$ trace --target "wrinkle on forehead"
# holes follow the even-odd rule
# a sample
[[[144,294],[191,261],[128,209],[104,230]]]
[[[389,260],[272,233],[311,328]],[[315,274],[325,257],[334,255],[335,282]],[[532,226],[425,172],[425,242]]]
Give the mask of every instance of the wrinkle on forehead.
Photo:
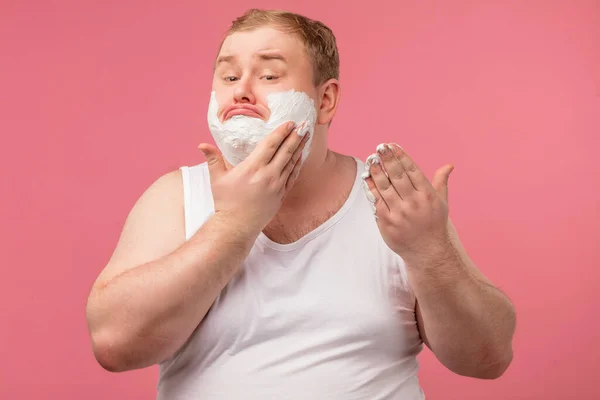
[[[251,50],[255,53],[277,50],[281,52],[291,52],[295,49],[305,47],[300,37],[294,33],[288,33],[274,27],[266,26],[251,30],[235,32],[227,36],[223,41],[219,49],[219,54],[223,53],[230,55]]]

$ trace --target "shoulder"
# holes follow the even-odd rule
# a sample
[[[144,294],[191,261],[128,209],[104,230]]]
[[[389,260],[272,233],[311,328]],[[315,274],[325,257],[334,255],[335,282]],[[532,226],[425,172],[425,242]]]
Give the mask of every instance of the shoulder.
[[[183,206],[183,188],[182,169],[176,169],[163,174],[154,180],[144,191],[138,200],[135,207],[145,208],[150,206],[152,208],[157,206],[166,207],[174,207],[178,205]]]
[[[180,222],[183,217],[184,195],[183,187],[184,187],[182,167],[165,173],[157,178],[146,188],[133,207],[130,216],[136,223],[147,224],[163,224],[174,219]]]
[[[177,169],[167,172],[155,179],[155,180],[151,186],[151,188],[156,188],[166,190],[170,189],[174,189],[177,187],[181,188],[182,184],[182,168]]]
[[[200,181],[204,178],[209,179],[207,164],[203,163],[189,166],[182,166],[179,168],[168,172],[158,177],[145,191],[139,200],[145,197],[158,197],[158,199],[167,200],[169,204],[183,206],[183,202],[184,192],[188,183],[194,184],[194,182]]]

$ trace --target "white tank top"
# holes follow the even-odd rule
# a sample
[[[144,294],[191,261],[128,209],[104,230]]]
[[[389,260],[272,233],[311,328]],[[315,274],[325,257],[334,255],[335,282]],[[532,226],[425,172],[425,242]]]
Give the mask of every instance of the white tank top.
[[[216,299],[208,313],[183,347],[172,357],[159,365],[158,400],[204,400],[325,399],[329,400],[368,399],[422,400],[424,396],[417,379],[418,363],[416,358],[422,347],[415,316],[415,299],[408,285],[404,263],[383,241],[375,221],[371,207],[363,191],[361,173],[365,165],[357,158],[357,174],[351,193],[339,211],[323,224],[292,244],[279,244],[260,234],[238,274],[233,278]],[[207,165],[203,164],[182,168],[184,191],[186,241],[194,234],[212,213],[213,204]]]

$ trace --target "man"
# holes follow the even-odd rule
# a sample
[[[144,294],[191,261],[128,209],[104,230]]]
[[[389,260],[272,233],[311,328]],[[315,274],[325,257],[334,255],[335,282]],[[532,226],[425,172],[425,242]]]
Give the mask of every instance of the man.
[[[327,150],[327,131],[340,100],[339,61],[334,35],[321,23],[287,12],[252,10],[235,21],[221,47],[215,65],[209,122],[218,146],[199,145],[208,162],[166,174],[149,187],[130,212],[114,254],[92,288],[87,304],[87,317],[96,359],[108,371],[124,371],[160,364],[159,399],[310,399],[424,399],[417,377],[417,356],[424,342],[447,368],[460,375],[489,379],[500,377],[511,363],[515,313],[509,299],[479,272],[467,255],[448,216],[447,182],[453,166],[440,168],[430,183],[407,153],[395,143],[381,144],[367,163]],[[257,132],[282,111],[273,98],[282,95],[308,98],[315,118],[277,125],[267,136],[247,147],[255,134],[225,137],[234,124],[255,123]]]

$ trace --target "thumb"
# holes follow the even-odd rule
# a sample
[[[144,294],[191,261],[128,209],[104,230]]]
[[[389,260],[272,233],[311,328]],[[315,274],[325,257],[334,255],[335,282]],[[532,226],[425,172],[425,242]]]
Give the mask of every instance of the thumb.
[[[224,160],[222,155],[220,151],[214,146],[206,143],[201,143],[198,147],[205,156],[211,178],[214,179],[220,176],[226,172],[226,168]]]
[[[451,173],[454,169],[454,165],[447,165],[437,170],[434,176],[432,181],[432,185],[438,194],[443,198],[446,203],[448,203],[448,180]]]

